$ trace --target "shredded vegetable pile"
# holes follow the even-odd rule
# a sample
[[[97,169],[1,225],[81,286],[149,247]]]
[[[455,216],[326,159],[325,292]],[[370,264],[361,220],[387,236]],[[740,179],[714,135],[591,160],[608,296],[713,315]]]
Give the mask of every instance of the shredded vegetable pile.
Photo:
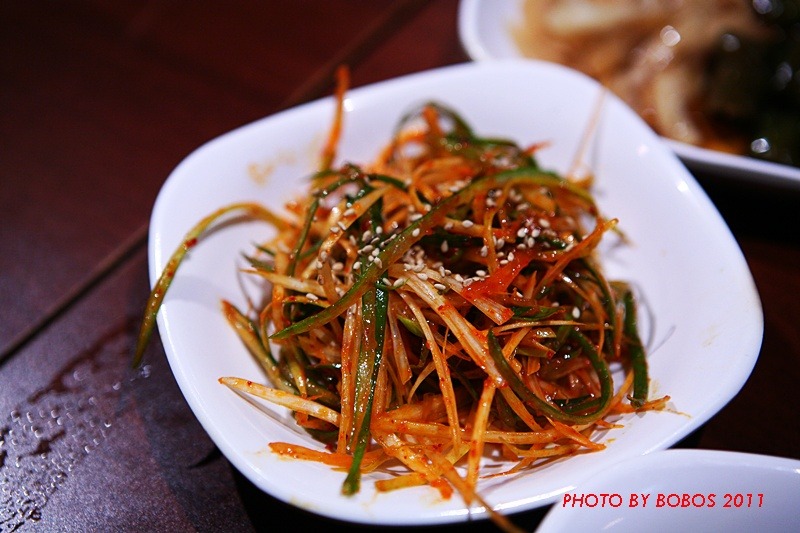
[[[229,212],[241,211],[275,225],[275,237],[250,253],[248,271],[269,281],[271,290],[262,309],[239,309],[223,301],[224,314],[263,369],[269,381],[225,376],[219,381],[237,391],[288,407],[299,425],[327,446],[309,448],[293,443],[270,443],[275,454],[322,462],[347,472],[341,491],[347,495],[358,491],[362,474],[400,461],[409,472],[376,482],[380,492],[428,483],[448,498],[455,490],[468,502],[482,502],[476,489],[481,472],[481,459],[491,453],[508,461],[507,475],[523,472],[545,461],[605,447],[591,437],[615,426],[613,415],[662,408],[668,398],[649,400],[647,365],[637,326],[635,302],[630,286],[604,278],[595,251],[605,233],[615,230],[616,220],[602,217],[588,189],[590,180],[571,180],[540,168],[535,158],[538,144],[527,149],[505,140],[478,137],[456,112],[439,103],[429,102],[402,119],[388,145],[371,164],[333,166],[342,118],[343,89],[339,86],[339,110],[322,163],[307,195],[287,205],[288,215],[279,215],[256,203],[234,204],[211,214],[188,233],[153,290],[140,339],[139,360],[166,290],[185,254],[209,226]],[[617,365],[625,382],[614,384],[611,370]]]

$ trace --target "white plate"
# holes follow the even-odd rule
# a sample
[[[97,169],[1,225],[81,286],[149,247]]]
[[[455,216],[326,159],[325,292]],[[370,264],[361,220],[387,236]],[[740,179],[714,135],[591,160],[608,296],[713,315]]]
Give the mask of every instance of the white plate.
[[[523,58],[523,54],[516,45],[510,30],[513,24],[522,19],[524,0],[462,0],[459,6],[458,21],[459,36],[465,50],[472,59],[478,61],[500,59]],[[668,144],[687,165],[694,169],[716,175],[778,186],[800,187],[800,168],[764,161],[749,157],[733,155],[667,139]]]
[[[701,532],[740,531],[779,532],[796,530],[798,514],[798,496],[800,492],[800,460],[742,453],[701,450],[667,450],[625,461],[585,482],[554,505],[538,528],[536,533],[551,533],[567,531],[598,532],[684,531]]]
[[[763,319],[758,295],[742,255],[724,222],[685,167],[652,131],[618,99],[607,96],[587,158],[596,174],[596,196],[603,211],[618,218],[633,245],[610,247],[603,253],[607,273],[614,278],[630,280],[642,292],[644,336],[651,347],[650,364],[656,395],[670,394],[675,411],[625,417],[625,428],[608,433],[606,451],[571,458],[513,478],[481,482],[480,491],[493,506],[510,513],[548,504],[587,477],[622,459],[669,447],[706,421],[739,391],[755,363],[761,342]],[[278,440],[319,446],[292,423],[284,410],[272,409],[269,417],[217,382],[220,376],[237,376],[262,382],[266,379],[223,319],[218,303],[223,297],[245,307],[244,293],[258,289],[236,270],[242,265],[240,254],[271,231],[262,224],[226,225],[200,242],[181,269],[159,316],[160,331],[174,375],[193,412],[226,457],[257,486],[276,497],[313,512],[350,521],[378,524],[421,524],[466,520],[469,513],[458,496],[443,502],[436,491],[426,487],[376,494],[372,481],[381,474],[366,475],[359,495],[347,499],[339,493],[344,474],[317,463],[280,459],[268,452],[267,443]],[[603,89],[586,76],[557,65],[524,61],[461,64],[352,90],[347,97],[340,161],[366,162],[372,159],[389,139],[399,118],[420,102],[435,99],[459,110],[481,135],[510,137],[523,144],[545,141],[553,143],[540,154],[541,164],[564,173],[571,164]],[[150,238],[151,279],[155,279],[186,231],[207,213],[232,202],[255,199],[276,209],[305,190],[332,117],[334,102],[329,97],[258,121],[217,138],[197,150],[179,165],[166,181],[153,210]]]

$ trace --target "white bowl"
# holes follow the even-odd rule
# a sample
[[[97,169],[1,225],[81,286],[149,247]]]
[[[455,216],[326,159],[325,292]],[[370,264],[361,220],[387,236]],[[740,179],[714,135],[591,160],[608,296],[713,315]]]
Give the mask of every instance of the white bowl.
[[[458,21],[459,36],[462,44],[469,57],[476,61],[518,59],[523,58],[523,54],[515,42],[510,29],[523,18],[523,0],[462,0],[459,6]],[[683,161],[693,169],[724,178],[733,178],[754,184],[767,185],[796,188],[800,186],[800,168],[708,149],[673,140],[665,139],[667,143]]]

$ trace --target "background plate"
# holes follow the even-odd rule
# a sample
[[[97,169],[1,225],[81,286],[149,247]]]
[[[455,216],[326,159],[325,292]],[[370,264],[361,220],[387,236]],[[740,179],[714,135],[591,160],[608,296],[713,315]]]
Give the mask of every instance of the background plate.
[[[522,54],[516,45],[509,29],[522,18],[524,0],[462,0],[459,6],[458,23],[459,35],[464,49],[473,60],[480,61],[498,59],[523,58]],[[713,175],[779,186],[800,187],[800,168],[730,154],[699,147],[667,139],[666,142],[685,163],[692,168]]]

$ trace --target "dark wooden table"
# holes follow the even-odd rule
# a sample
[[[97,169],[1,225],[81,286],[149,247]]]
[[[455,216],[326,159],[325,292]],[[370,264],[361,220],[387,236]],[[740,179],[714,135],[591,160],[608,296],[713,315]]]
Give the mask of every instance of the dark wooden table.
[[[146,231],[155,196],[169,172],[195,147],[229,129],[329,93],[335,67],[350,64],[354,86],[468,60],[457,38],[456,0],[378,2],[370,0],[189,2],[74,0],[70,2],[7,0],[0,4],[0,453],[0,531],[174,531],[265,530],[275,526],[341,526],[286,505],[257,490],[220,455],[187,406],[171,374],[157,336],[148,351],[144,372],[128,368],[136,329],[148,293]],[[800,419],[795,396],[800,380],[800,195],[797,188],[778,188],[711,175],[697,176],[730,225],[748,261],[762,298],[766,324],[762,351],[756,367],[739,396],[682,445],[800,458]],[[534,530],[542,510],[515,516],[518,525]],[[468,527],[491,530],[491,525],[481,521]]]

